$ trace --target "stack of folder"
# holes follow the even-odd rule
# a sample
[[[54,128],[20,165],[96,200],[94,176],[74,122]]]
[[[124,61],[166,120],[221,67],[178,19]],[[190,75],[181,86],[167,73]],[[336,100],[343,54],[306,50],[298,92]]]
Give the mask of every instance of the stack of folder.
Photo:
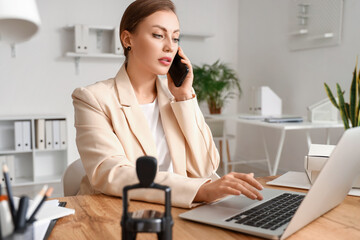
[[[37,119],[35,122],[35,131],[36,137],[35,135],[36,143],[36,149],[66,149],[67,145],[67,137],[66,120],[53,120]]]
[[[32,149],[31,146],[31,122],[29,121],[16,121],[14,122],[15,136],[15,150],[18,151],[28,151]]]

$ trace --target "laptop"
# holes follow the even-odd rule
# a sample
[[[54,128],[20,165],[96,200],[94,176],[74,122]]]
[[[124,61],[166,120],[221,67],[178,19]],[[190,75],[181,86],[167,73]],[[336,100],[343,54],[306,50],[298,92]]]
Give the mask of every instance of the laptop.
[[[320,173],[317,179],[307,194],[273,189],[264,188],[261,192],[264,198],[262,201],[252,200],[242,196],[230,196],[215,203],[201,206],[186,212],[179,215],[181,218],[237,231],[248,234],[270,239],[285,239],[311,222],[341,203],[347,195],[354,181],[360,170],[360,150],[359,146],[360,138],[360,127],[356,127],[345,131],[338,144]]]

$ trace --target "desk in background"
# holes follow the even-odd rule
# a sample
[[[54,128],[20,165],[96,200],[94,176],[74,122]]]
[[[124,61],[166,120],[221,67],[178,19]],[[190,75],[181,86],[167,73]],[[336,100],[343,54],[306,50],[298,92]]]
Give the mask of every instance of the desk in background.
[[[313,123],[305,121],[304,122],[284,123],[271,123],[265,122],[259,119],[247,119],[238,115],[214,115],[204,114],[205,118],[223,120],[231,120],[235,121],[240,124],[248,125],[250,126],[261,127],[261,132],[263,141],[263,145],[266,158],[264,160],[244,161],[235,161],[231,164],[253,163],[258,162],[266,162],[268,165],[270,175],[276,175],[280,161],[281,155],[283,148],[285,140],[286,133],[289,131],[302,130],[306,130],[306,135],[308,146],[312,143],[309,130],[324,129],[326,132],[326,143],[329,144],[330,140],[330,135],[329,133],[330,129],[342,129],[344,128],[342,123]],[[274,129],[280,131],[280,138],[279,142],[278,147],[274,161],[274,166],[271,168],[270,160],[267,143],[265,139],[263,128],[267,128]]]
[[[49,240],[58,239],[121,239],[120,221],[122,214],[122,199],[103,195],[83,195],[85,196],[63,197],[58,200],[67,202],[67,207],[75,209],[75,215],[65,217],[58,220],[50,236]],[[340,205],[314,221],[288,238],[290,240],[308,240],[324,239],[328,240],[351,239],[360,239],[360,197],[347,196]],[[259,238],[224,229],[184,220],[178,217],[179,214],[188,210],[172,207],[172,216],[174,220],[173,235],[173,240],[214,240],[225,239],[229,240],[242,239],[259,239]],[[160,211],[164,211],[165,206],[135,201],[131,201],[130,208],[131,211],[142,209],[152,209]],[[137,239],[157,239],[156,234],[146,234],[142,233],[138,235]],[[274,177],[257,178],[265,187],[265,182],[275,179]],[[304,190],[266,186],[270,188],[284,189],[305,192]]]

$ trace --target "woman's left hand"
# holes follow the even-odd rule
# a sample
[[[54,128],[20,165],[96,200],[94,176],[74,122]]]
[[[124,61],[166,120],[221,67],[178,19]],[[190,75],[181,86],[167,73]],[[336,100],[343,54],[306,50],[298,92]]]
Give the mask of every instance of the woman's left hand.
[[[176,101],[182,101],[187,100],[193,98],[192,84],[193,82],[193,71],[191,63],[184,53],[181,47],[179,47],[179,54],[182,59],[181,62],[185,64],[186,64],[189,69],[189,71],[180,87],[176,87],[169,73],[167,73],[168,85],[169,89],[174,97]]]

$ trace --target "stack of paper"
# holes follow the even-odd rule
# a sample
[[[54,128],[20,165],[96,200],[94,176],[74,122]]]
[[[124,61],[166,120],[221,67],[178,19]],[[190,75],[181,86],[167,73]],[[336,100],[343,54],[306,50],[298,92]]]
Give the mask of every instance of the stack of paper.
[[[50,224],[51,220],[56,219],[70,215],[75,213],[75,210],[73,209],[62,207],[59,206],[59,200],[49,200],[45,202],[44,203],[39,211],[36,216],[37,221],[34,222],[34,238],[32,239],[44,239],[44,237]],[[14,202],[16,209],[19,202],[19,198],[18,197],[14,197]],[[29,204],[33,203],[30,199]]]

